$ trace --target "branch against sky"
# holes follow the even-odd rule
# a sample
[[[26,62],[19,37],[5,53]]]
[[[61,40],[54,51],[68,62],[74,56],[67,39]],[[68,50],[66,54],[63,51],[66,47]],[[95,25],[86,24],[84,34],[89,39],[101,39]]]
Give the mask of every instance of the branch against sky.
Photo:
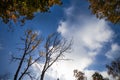
[[[111,62],[111,64],[107,64],[106,67],[108,70],[108,74],[113,76],[114,78],[118,77],[118,80],[120,80],[120,57]]]
[[[25,38],[21,38],[21,39],[24,43],[24,48],[23,49],[21,48],[23,51],[22,57],[18,58],[14,56],[12,58],[20,61],[18,65],[17,69],[14,76],[14,80],[20,80],[24,77],[22,76],[28,75],[30,78],[31,80],[33,78],[28,70],[29,70],[29,69],[34,63],[40,59],[40,56],[37,58],[33,60],[32,57],[31,53],[32,55],[32,53],[38,46],[42,41],[42,40],[41,36],[39,39],[38,35],[31,30],[27,30],[25,33]],[[23,71],[22,73],[21,70],[25,60],[26,64],[25,67]],[[21,74],[20,73],[21,71]]]
[[[32,65],[38,61],[40,61],[41,57],[44,57],[41,59],[45,58],[45,61],[43,60],[45,62],[44,65],[44,66],[41,73],[41,79],[39,80],[43,80],[44,78],[44,76],[46,72],[56,61],[61,60],[65,60],[61,58],[65,57],[64,56],[64,53],[70,50],[71,49],[72,41],[70,41],[70,42],[66,40],[61,37],[60,36],[58,33],[54,33],[48,36],[45,42],[45,46],[40,46],[45,49],[42,52],[41,49],[39,49],[40,53],[38,53],[39,55],[40,56],[36,57],[34,59],[32,54],[34,50],[35,52],[35,50],[42,41],[43,40],[40,36],[40,39],[37,34],[31,30],[27,30],[25,33],[25,38],[21,38],[21,39],[24,43],[24,48],[19,48],[19,50],[23,50],[23,53],[21,57],[17,57],[12,55],[12,59],[15,60],[17,60],[21,62],[19,63],[16,71],[14,76],[14,80],[22,80],[26,75],[30,77],[29,78],[32,80],[36,78],[31,74],[30,68]],[[36,53],[35,55],[37,55]]]
[[[89,7],[93,14],[95,14],[97,18],[102,19],[102,18],[107,20],[113,23],[119,23],[120,21],[120,0],[88,0],[90,3]]]
[[[19,19],[22,17],[20,16],[24,16],[24,18],[20,20],[22,22],[23,24],[26,19],[28,20],[33,18],[34,17],[34,13],[39,11],[42,12],[46,12],[51,11],[48,9],[54,5],[60,5],[62,4],[61,0],[1,0],[0,5],[0,17],[1,17],[3,22],[7,24],[10,20],[13,20],[15,22]]]
[[[71,48],[71,44],[72,44],[71,40],[70,42],[60,37],[60,35],[56,33],[52,33],[54,34],[49,35],[47,39],[46,38],[45,49],[45,53],[44,51],[45,57],[45,61],[42,71],[41,75],[40,80],[44,80],[44,77],[47,70],[56,62],[62,57],[63,57],[65,52],[69,51]]]

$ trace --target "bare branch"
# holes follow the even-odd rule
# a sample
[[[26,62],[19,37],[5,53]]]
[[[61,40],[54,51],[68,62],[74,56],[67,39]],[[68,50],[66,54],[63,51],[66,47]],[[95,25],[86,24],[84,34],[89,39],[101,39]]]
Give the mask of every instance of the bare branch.
[[[42,38],[38,38],[37,34],[35,33],[31,30],[27,30],[25,33],[25,38],[21,38],[23,42],[24,41],[25,42],[24,45],[24,50],[23,48],[24,51],[22,57],[20,58],[13,57],[13,58],[18,60],[19,58],[20,62],[16,72],[14,76],[14,80],[17,80],[17,77],[18,79],[19,80],[21,80],[28,70],[33,63],[34,64],[38,59],[39,61],[39,58],[35,59],[36,60],[32,63],[32,57],[31,56],[29,57],[26,56],[29,54],[29,56],[31,52],[32,53],[35,49],[35,47],[36,49],[38,45],[42,42]],[[22,66],[24,61],[27,57],[29,59],[27,59],[28,61],[26,67],[22,73],[19,78],[18,77],[18,75]]]
[[[64,56],[64,52],[65,53],[71,49],[71,47],[72,41],[69,42],[61,37],[60,36],[59,34],[55,33],[48,36],[45,42],[44,50],[41,52],[40,53],[38,57],[37,58],[32,56],[33,55],[31,55],[33,51],[37,48],[40,43],[41,45],[41,43],[43,39],[41,38],[42,37],[38,38],[37,34],[33,32],[30,30],[29,30],[25,32],[25,38],[22,38],[22,42],[23,40],[24,42],[23,54],[22,57],[16,57],[12,56],[13,59],[17,60],[21,61],[20,62],[17,69],[15,74],[14,76],[14,80],[22,80],[25,75],[28,75],[29,76],[31,80],[33,79],[33,75],[32,77],[31,75],[28,71],[32,65],[41,59],[42,57],[45,58],[44,65],[42,71],[40,80],[43,80],[45,73],[48,69],[49,68],[57,61],[60,60],[70,60],[68,59],[64,59],[63,57],[63,59],[60,57]],[[24,61],[26,61],[24,68],[24,69],[25,70],[21,71],[21,69],[23,65]],[[21,72],[21,74],[19,74],[19,73]],[[19,75],[19,78],[18,76]]]
[[[47,68],[50,68],[57,60],[61,60],[59,59],[62,55],[63,57],[63,54],[69,50],[70,48],[71,50],[71,46],[72,42],[70,40],[70,43],[66,42],[68,41],[60,37],[60,35],[56,33],[53,34],[49,35],[47,39],[46,40],[45,48],[46,50],[45,62],[42,72],[40,80],[43,80],[45,72],[49,69]],[[64,60],[66,59],[61,59]]]

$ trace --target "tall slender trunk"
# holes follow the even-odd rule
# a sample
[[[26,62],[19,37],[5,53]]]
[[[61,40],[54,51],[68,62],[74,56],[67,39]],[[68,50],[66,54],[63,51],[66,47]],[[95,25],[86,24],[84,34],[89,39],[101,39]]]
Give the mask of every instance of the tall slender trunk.
[[[45,71],[42,71],[42,72],[40,80],[44,80]]]
[[[14,76],[14,80],[17,80],[18,76],[19,73],[22,66],[23,61],[24,61],[25,56],[25,52],[21,60],[16,72]]]

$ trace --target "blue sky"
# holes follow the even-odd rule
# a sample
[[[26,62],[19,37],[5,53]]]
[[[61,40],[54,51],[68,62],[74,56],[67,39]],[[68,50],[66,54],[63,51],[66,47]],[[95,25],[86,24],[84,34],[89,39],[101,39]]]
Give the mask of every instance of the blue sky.
[[[25,30],[28,29],[33,29],[33,30],[38,32],[44,36],[46,36],[51,33],[56,32],[56,31],[60,33],[62,37],[66,37],[64,38],[69,39],[73,38],[73,42],[72,49],[71,53],[65,54],[66,58],[69,58],[73,60],[69,61],[60,61],[53,65],[48,71],[45,77],[46,77],[45,80],[56,80],[56,76],[60,78],[60,80],[74,80],[73,73],[73,69],[77,69],[84,72],[89,79],[90,80],[91,80],[91,75],[96,71],[100,72],[104,77],[108,77],[112,80],[113,80],[112,77],[108,76],[106,70],[105,65],[117,57],[120,56],[119,51],[120,53],[120,42],[119,44],[120,29],[119,24],[113,24],[109,22],[104,20],[100,20],[95,17],[88,8],[89,4],[86,0],[64,0],[62,6],[55,6],[51,8],[51,13],[35,13],[35,17],[31,20],[27,21],[26,22],[24,26],[20,26],[20,24],[13,24],[14,31],[9,33],[8,29],[8,25],[5,24],[1,22],[0,25],[0,62],[1,66],[0,70],[0,74],[4,74],[5,72],[9,72],[12,74],[14,74],[16,67],[17,64],[13,63],[10,63],[10,57],[11,53],[16,55],[21,53],[15,49],[20,46],[16,44],[21,42],[19,37],[23,36]],[[41,63],[35,63],[37,64],[33,66],[33,70],[38,71],[40,67]]]

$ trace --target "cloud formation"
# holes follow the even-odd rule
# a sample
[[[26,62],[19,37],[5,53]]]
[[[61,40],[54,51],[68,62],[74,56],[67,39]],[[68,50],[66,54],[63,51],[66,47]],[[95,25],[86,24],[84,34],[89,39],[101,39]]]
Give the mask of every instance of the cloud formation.
[[[114,58],[118,58],[119,55],[120,57],[120,47],[117,43],[113,43],[111,46],[111,48],[106,54],[107,58],[111,59],[112,61]]]
[[[61,35],[63,37],[69,40],[69,39],[73,38],[73,42],[72,49],[71,53],[67,53],[66,52],[65,57],[72,60],[68,61],[60,61],[55,64],[51,67],[47,73],[47,75],[52,75],[53,79],[60,78],[60,80],[74,80],[73,71],[75,69],[77,69],[81,71],[84,71],[89,80],[91,80],[91,78],[90,78],[92,74],[90,74],[96,71],[94,70],[88,70],[87,68],[94,63],[94,61],[96,57],[104,46],[104,44],[108,42],[112,39],[113,33],[113,32],[110,28],[108,24],[103,20],[99,20],[92,16],[88,16],[83,14],[78,14],[76,15],[74,11],[75,7],[73,6],[65,10],[66,18],[64,21],[61,20],[57,30]],[[105,70],[104,72],[101,72],[101,74],[106,75],[107,78],[107,74]]]
[[[74,7],[65,10],[67,17],[68,18],[64,21],[61,21],[59,26],[58,27],[58,32],[62,34],[60,35],[68,39],[70,39],[72,36],[74,41],[72,47],[72,52],[66,55],[66,57],[71,59],[74,61],[62,62],[59,64],[59,68],[58,73],[66,74],[65,79],[63,80],[72,80],[73,75],[73,71],[74,69],[78,69],[82,71],[87,70],[87,67],[93,63],[94,63],[94,60],[97,54],[99,54],[99,51],[103,48],[104,44],[105,43],[110,41],[113,35],[113,33],[108,24],[103,20],[99,20],[92,16],[82,15],[81,14],[79,15],[72,14],[72,9],[73,11]],[[65,71],[63,72],[59,72],[60,71]],[[69,77],[68,75],[67,73],[69,73]],[[63,69],[62,67],[63,65]]]

